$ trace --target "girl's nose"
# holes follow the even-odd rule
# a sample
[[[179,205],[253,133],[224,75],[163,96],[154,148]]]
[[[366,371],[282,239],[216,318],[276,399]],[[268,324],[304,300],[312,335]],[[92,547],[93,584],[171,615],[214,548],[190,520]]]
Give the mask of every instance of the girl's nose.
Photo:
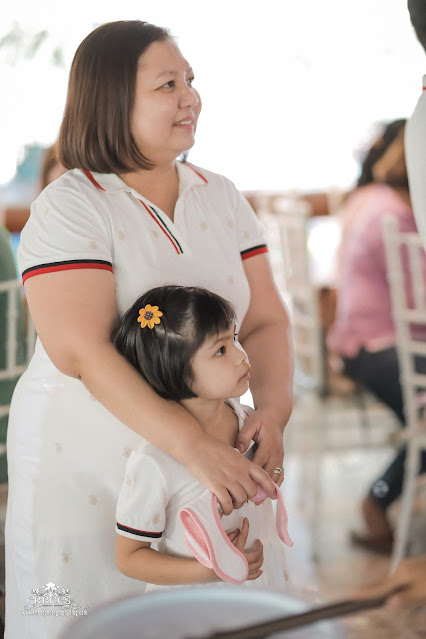
[[[238,341],[236,341],[235,343],[234,341],[235,347],[235,355],[236,361],[238,365],[245,361],[248,361],[248,357],[246,352]]]

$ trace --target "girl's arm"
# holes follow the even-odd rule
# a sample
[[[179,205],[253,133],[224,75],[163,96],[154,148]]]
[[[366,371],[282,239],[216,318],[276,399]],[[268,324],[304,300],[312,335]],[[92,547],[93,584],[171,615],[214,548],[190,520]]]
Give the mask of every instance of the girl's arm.
[[[286,309],[275,286],[268,257],[264,253],[244,260],[244,268],[250,286],[251,296],[250,306],[242,324],[238,339],[248,354],[252,366],[250,386],[256,410],[246,421],[239,435],[238,446],[244,452],[251,438],[259,444],[254,460],[266,470],[279,485],[284,476],[273,475],[273,468],[283,465],[283,430],[289,419],[292,410],[293,354],[289,321]]]
[[[117,567],[123,574],[131,578],[158,585],[175,585],[198,584],[220,581],[213,570],[205,567],[194,558],[180,558],[163,554],[152,548],[150,543],[142,542],[116,534],[116,548],[115,552]]]
[[[128,538],[116,533],[116,562],[120,572],[131,578],[158,585],[176,585],[197,584],[222,581],[213,570],[205,567],[194,558],[179,558],[161,553],[150,547],[150,543]],[[249,567],[248,581],[256,579],[263,573],[260,569],[263,563],[263,547],[260,541],[256,541],[251,550],[244,551],[249,529],[248,521],[245,517],[241,530],[236,530],[227,534],[229,538],[239,550],[245,554]]]
[[[265,472],[232,448],[205,434],[191,415],[177,403],[160,398],[137,372],[116,350],[111,341],[111,335],[118,322],[114,274],[107,271],[87,269],[63,271],[34,276],[26,280],[25,287],[28,303],[37,332],[46,351],[55,366],[65,374],[81,380],[91,394],[95,398],[122,422],[158,447],[169,453],[189,469],[202,484],[215,493],[227,515],[257,493],[255,481],[261,483],[271,498],[274,494],[274,486]]]

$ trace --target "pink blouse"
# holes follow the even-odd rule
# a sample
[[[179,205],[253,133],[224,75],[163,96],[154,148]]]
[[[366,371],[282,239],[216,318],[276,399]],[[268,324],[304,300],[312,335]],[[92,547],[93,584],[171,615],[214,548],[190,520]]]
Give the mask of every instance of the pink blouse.
[[[328,346],[344,356],[351,358],[357,355],[361,347],[371,351],[379,351],[395,344],[395,330],[392,318],[390,291],[386,274],[387,267],[384,242],[383,219],[390,214],[397,219],[399,230],[406,232],[416,232],[416,225],[411,208],[394,189],[386,185],[372,184],[356,190],[348,199],[343,208],[343,232],[337,279],[337,305],[335,322],[329,332]],[[416,327],[413,331],[413,338],[426,340],[426,327]],[[426,282],[426,257],[424,253],[423,274]],[[410,289],[407,275],[406,282]]]

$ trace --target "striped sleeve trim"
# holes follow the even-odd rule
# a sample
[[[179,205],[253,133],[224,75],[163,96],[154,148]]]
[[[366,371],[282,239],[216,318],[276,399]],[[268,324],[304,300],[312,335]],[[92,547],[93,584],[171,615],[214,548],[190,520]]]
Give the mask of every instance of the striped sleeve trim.
[[[261,244],[263,245],[258,245],[250,248],[243,251],[241,251],[241,259],[244,260],[251,257],[255,256],[259,254],[266,253],[268,252],[268,248],[266,244]]]
[[[110,262],[102,260],[92,260],[73,260],[57,262],[53,262],[48,264],[43,264],[31,267],[23,271],[22,276],[22,281],[24,282],[31,277],[41,274],[67,270],[86,269],[98,269],[112,271],[112,265]]]
[[[117,522],[117,529],[119,530],[139,536],[143,537],[156,538],[161,538],[162,534],[162,532],[154,532],[144,531],[132,528],[124,525]]]

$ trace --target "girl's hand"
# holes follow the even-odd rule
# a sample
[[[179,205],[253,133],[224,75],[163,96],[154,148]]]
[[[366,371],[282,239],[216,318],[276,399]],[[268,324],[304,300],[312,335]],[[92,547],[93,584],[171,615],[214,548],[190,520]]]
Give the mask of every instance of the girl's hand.
[[[245,546],[247,541],[249,529],[249,523],[247,518],[244,518],[240,532],[238,529],[227,533],[228,537],[235,547],[245,555],[249,568],[249,572],[247,580],[256,580],[262,573],[261,567],[264,559],[263,554],[263,544],[257,539],[250,550],[245,550]]]
[[[252,439],[258,444],[258,448],[252,461],[263,468],[279,487],[284,479],[284,473],[278,474],[274,473],[274,469],[278,467],[283,467],[284,450],[283,443],[283,433],[282,426],[275,421],[265,410],[260,409],[253,412],[246,420],[244,425],[239,433],[237,446],[242,454],[247,450],[249,443]]]
[[[257,539],[251,550],[245,550],[249,529],[249,523],[247,518],[244,518],[241,530],[236,529],[227,533],[228,538],[234,545],[239,550],[245,555],[249,568],[249,572],[247,580],[253,580],[258,578],[263,572],[260,568],[263,563],[263,544]],[[197,565],[196,569],[197,575],[197,583],[207,583],[223,581],[220,577],[217,576],[213,569],[208,568],[204,566],[196,560]]]
[[[229,515],[235,508],[239,508],[248,500],[255,496],[258,482],[264,488],[269,497],[275,498],[275,486],[266,472],[258,465],[250,461],[229,445],[225,444],[205,433],[200,433],[200,437],[193,445],[190,451],[186,451],[186,457],[183,463],[201,483],[215,494],[223,509],[225,515]]]

